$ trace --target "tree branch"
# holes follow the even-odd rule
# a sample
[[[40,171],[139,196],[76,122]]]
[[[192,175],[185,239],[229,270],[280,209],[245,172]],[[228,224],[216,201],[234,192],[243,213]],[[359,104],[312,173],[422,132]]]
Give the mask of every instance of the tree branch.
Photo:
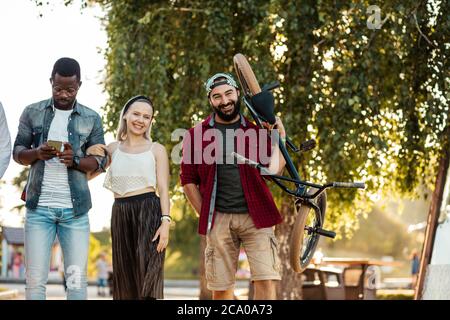
[[[419,23],[418,25],[417,14],[416,16],[417,7],[416,9],[413,13],[413,15],[415,22],[416,27],[420,34],[429,44],[435,48],[437,48],[437,46],[429,40],[429,38],[424,34],[420,28]]]

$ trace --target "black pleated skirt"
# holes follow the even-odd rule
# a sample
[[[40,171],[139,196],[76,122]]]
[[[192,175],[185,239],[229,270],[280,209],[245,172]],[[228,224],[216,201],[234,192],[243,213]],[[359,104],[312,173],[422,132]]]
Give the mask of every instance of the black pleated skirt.
[[[163,299],[163,276],[165,250],[158,254],[156,250],[159,239],[152,242],[154,236],[161,223],[161,215],[160,198],[153,192],[134,196],[116,199],[112,209],[111,227],[113,259],[113,300],[124,300]]]

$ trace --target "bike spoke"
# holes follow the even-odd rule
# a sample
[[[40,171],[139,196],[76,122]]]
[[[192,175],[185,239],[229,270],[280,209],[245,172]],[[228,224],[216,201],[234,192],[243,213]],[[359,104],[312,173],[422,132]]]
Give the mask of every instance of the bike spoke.
[[[310,250],[311,245],[316,240],[314,240],[317,236],[315,232],[315,231],[318,226],[318,222],[315,216],[315,214],[313,210],[311,210],[308,215],[305,227],[304,226],[305,233],[304,231],[304,236],[301,255],[300,255],[302,262],[307,259],[307,256]]]

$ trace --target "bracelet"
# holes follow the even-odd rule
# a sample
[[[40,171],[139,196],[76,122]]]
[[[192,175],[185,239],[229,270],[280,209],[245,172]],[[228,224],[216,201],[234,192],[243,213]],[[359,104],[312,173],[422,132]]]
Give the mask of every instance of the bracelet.
[[[161,221],[166,220],[169,222],[171,222],[172,219],[171,219],[170,215],[162,215],[161,217]]]
[[[284,145],[285,143],[286,145],[286,137],[282,137],[280,138]]]

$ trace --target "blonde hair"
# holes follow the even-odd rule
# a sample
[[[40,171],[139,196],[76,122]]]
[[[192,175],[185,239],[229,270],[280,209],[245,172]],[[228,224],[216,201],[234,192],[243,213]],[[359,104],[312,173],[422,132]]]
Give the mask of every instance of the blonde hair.
[[[143,135],[145,139],[150,140],[151,140],[151,128],[153,123],[154,117],[154,109],[152,104],[150,100],[144,99],[139,99],[132,101],[132,103],[126,103],[122,110],[120,114],[120,118],[117,131],[116,140],[121,142],[125,140],[127,135],[127,126],[126,119],[124,119],[124,117],[128,111],[135,102],[142,102],[146,103],[151,107],[152,111],[152,119],[148,129],[146,131]]]

